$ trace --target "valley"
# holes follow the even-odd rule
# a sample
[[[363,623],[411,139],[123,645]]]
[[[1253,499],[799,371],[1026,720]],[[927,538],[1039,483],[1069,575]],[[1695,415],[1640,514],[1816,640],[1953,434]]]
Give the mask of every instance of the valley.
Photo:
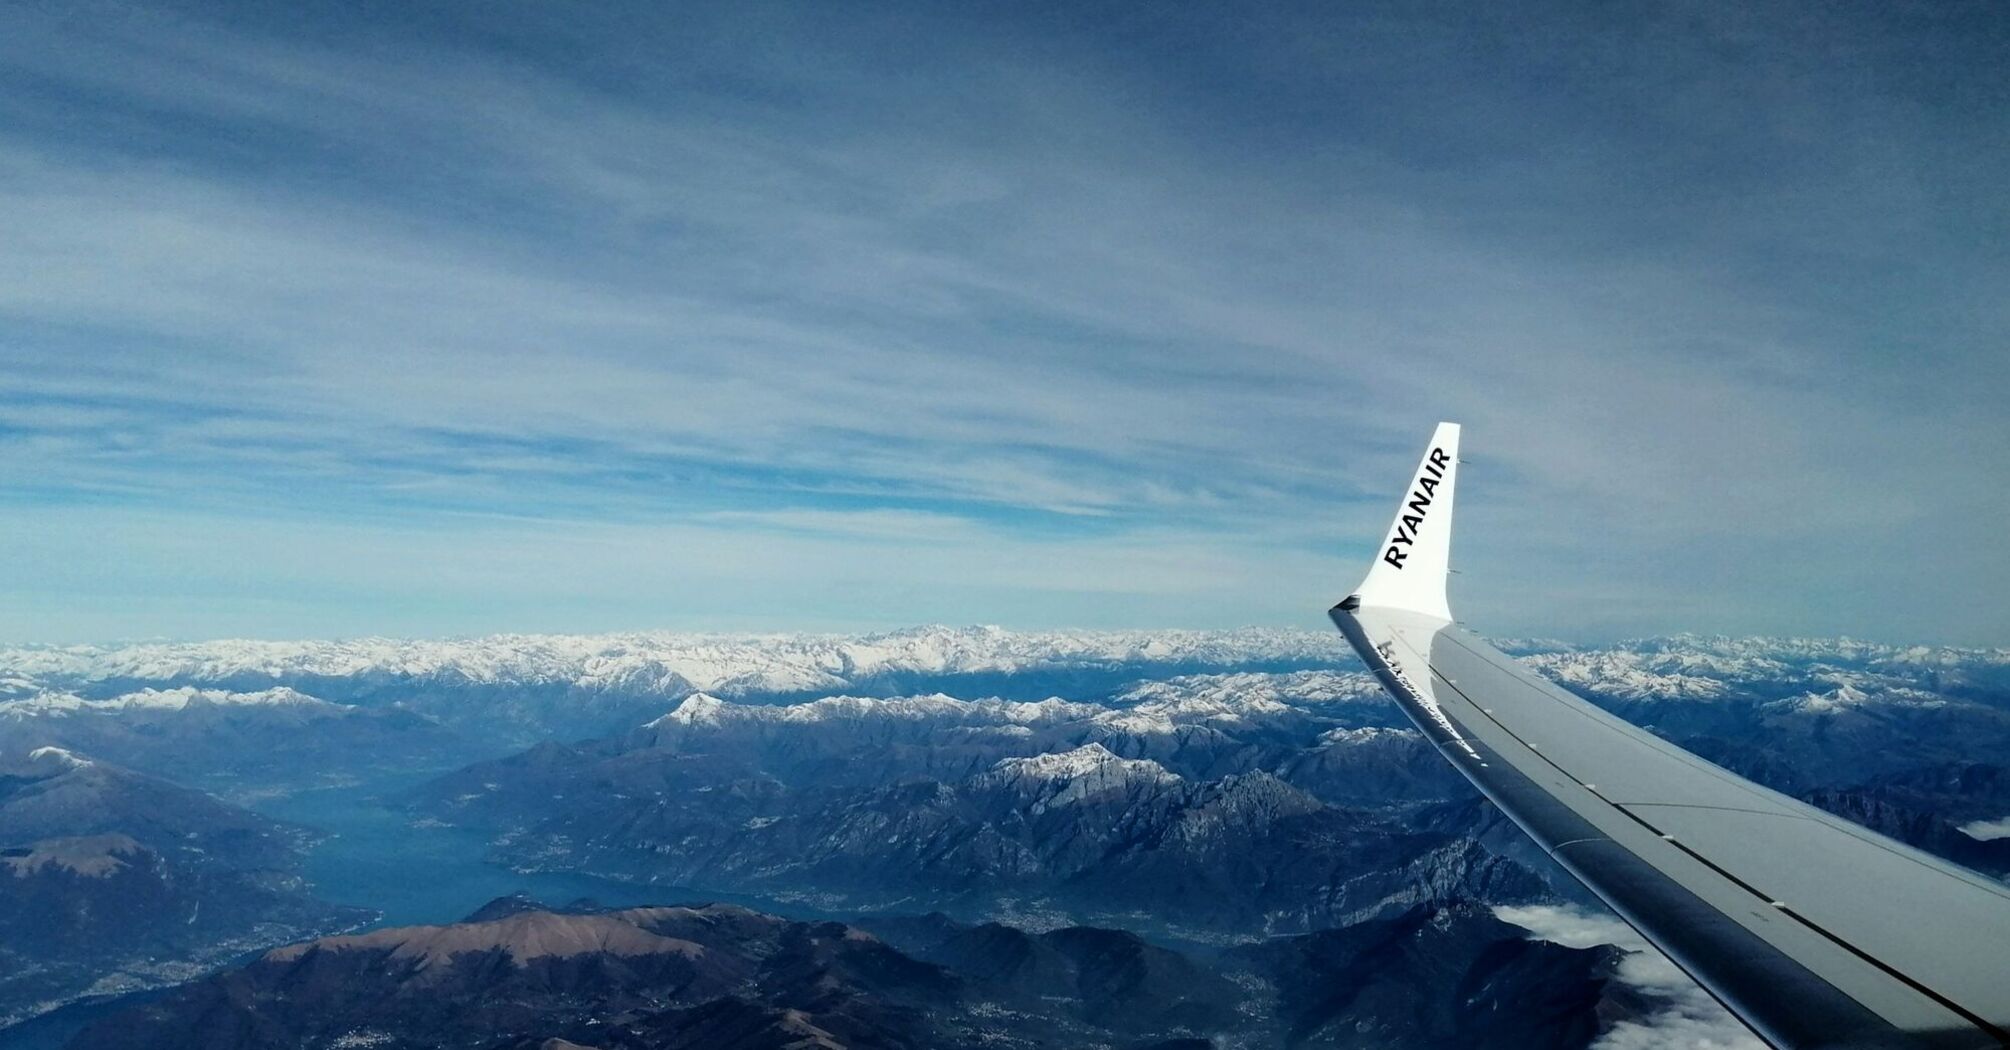
[[[565,992],[523,1016],[475,1025],[465,1046],[513,1047],[537,1033],[612,1050],[741,1031],[749,1048],[808,1040],[1047,1046],[1196,1039],[1218,1046],[1587,1046],[1665,1025],[1710,1025],[1734,1044],[1741,1030],[1680,977],[1662,978],[1623,930],[1584,940],[1599,910],[1436,757],[1364,674],[1289,632],[1181,636],[1165,651],[1139,637],[929,629],[856,639],[499,639],[325,649],[317,643],[13,654],[0,707],[0,755],[13,755],[12,818],[0,824],[13,884],[43,903],[12,913],[26,944],[55,944],[142,875],[181,925],[165,940],[130,922],[62,977],[19,977],[0,1047],[36,1050],[167,1025],[223,986],[253,1021],[239,1047],[265,1048],[263,1030],[439,1045],[422,1016],[264,999],[287,945],[348,930],[326,950],[394,1001],[412,979],[389,961],[414,936],[460,944],[433,963],[505,980],[523,980],[522,939],[487,940],[500,913],[603,917],[667,907],[735,907],[781,933],[714,946],[733,959],[707,986],[641,974],[619,1001]],[[2010,658],[2001,652],[1756,639],[1669,639],[1598,649],[1521,642],[1522,658],[1571,689],[1747,775],[1999,877],[2010,868],[2010,840],[1964,832],[2010,810],[1997,757],[2010,747]],[[883,944],[874,967],[935,974],[917,986],[852,983],[814,1003],[796,970],[759,976],[782,941]],[[1544,1002],[1527,1030],[1473,1029],[1487,1001]],[[567,965],[629,972],[620,951],[587,945]],[[850,972],[817,948],[810,973]],[[947,1029],[910,1021],[913,1010],[955,1019]],[[190,852],[191,832],[231,846]]]

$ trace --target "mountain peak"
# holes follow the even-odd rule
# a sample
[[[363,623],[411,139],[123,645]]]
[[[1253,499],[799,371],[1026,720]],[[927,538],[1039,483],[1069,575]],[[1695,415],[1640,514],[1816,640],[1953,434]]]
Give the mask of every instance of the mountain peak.
[[[1180,778],[1150,759],[1124,759],[1097,742],[1090,742],[1072,750],[1001,760],[993,767],[996,772],[1010,776],[1047,780],[1072,780],[1092,776],[1123,779],[1139,778],[1163,782],[1177,782]]]
[[[652,722],[649,727],[668,725],[719,725],[723,712],[734,706],[710,694],[700,691],[686,696],[676,708]]]

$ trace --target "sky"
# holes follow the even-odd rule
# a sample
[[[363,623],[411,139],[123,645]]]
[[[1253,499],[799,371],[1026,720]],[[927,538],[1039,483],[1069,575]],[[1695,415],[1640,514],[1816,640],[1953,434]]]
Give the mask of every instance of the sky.
[[[634,4],[357,2],[146,7],[85,2],[0,5],[0,640],[28,641],[626,630],[868,630],[933,621],[1026,627],[1324,626],[1323,610],[1356,584],[1434,423],[1466,426],[1452,605],[1482,633],[1591,641],[1674,632],[1847,635],[1902,642],[2010,645],[2010,10],[1998,3]]]

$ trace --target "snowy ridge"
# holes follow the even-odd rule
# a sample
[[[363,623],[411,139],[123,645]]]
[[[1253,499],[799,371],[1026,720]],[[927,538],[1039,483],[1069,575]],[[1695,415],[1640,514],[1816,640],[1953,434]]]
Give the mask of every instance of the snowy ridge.
[[[52,684],[130,681],[201,683],[257,679],[392,677],[473,683],[550,684],[679,695],[695,691],[724,695],[842,690],[851,683],[886,675],[1011,672],[1052,668],[1169,664],[1232,666],[1263,662],[1333,663],[1342,660],[1341,650],[1327,633],[1262,629],[1226,631],[1100,631],[1016,632],[993,627],[927,627],[863,636],[797,634],[723,635],[654,632],[602,635],[503,635],[461,640],[220,641],[96,646],[0,648],[0,675]]]
[[[1422,741],[1422,733],[1412,729],[1377,727],[1358,728],[1337,728],[1321,734],[1319,740],[1320,746],[1333,747],[1357,746],[1399,741]]]
[[[1121,758],[1098,743],[1093,742],[1069,751],[1006,759],[997,763],[994,769],[1000,773],[1046,780],[1069,780],[1089,776],[1108,776],[1113,773],[1126,778],[1134,776],[1167,782],[1178,781],[1178,777],[1151,760]]]
[[[1189,726],[1248,727],[1302,716],[1305,708],[1329,704],[1381,704],[1379,686],[1364,672],[1310,671],[1306,672],[1193,675],[1140,683],[1104,704],[1050,698],[1039,701],[1013,701],[995,698],[963,699],[940,693],[894,698],[836,696],[787,704],[741,704],[700,691],[683,698],[673,710],[642,726],[645,731],[701,727],[715,729],[879,722],[907,722],[946,726],[1044,727],[1077,725],[1140,735],[1167,735]]]
[[[146,689],[105,699],[87,699],[71,693],[47,691],[13,701],[0,700],[0,718],[15,718],[83,712],[182,711],[194,704],[226,706],[303,706],[338,707],[290,688],[280,687],[254,692],[239,692],[183,686],[169,689]]]
[[[218,641],[97,646],[21,646],[0,648],[0,696],[21,696],[106,682],[194,685],[321,678],[404,679],[467,684],[544,684],[680,696],[699,691],[722,697],[778,693],[842,692],[850,685],[889,675],[941,675],[1186,664],[1226,668],[1261,663],[1348,666],[1352,663],[1330,633],[1255,628],[1229,631],[1010,631],[998,628],[929,626],[863,636],[807,634],[731,635],[655,632],[597,635],[506,635],[450,640]],[[1846,639],[1679,637],[1624,642],[1607,648],[1578,648],[1550,642],[1527,642],[1529,664],[1566,682],[1606,684],[1639,696],[1707,698],[1711,679],[1777,678],[1792,665],[1841,664],[1905,675],[1936,668],[2010,667],[2010,648],[1901,647]],[[1338,677],[1278,683],[1301,703],[1349,700],[1363,678]]]
[[[1231,725],[1274,720],[1304,706],[1350,703],[1379,704],[1385,701],[1379,685],[1367,672],[1306,671],[1285,673],[1251,672],[1184,676],[1140,683],[1113,699],[1117,705],[1129,705],[1123,710],[1100,714],[1099,722],[1134,733],[1171,733],[1180,725],[1206,724]]]
[[[694,725],[715,726],[725,720],[727,711],[731,708],[734,716],[741,716],[746,710],[727,703],[707,693],[697,692],[687,697],[672,711],[647,724],[644,728],[662,728],[675,725],[688,726]]]
[[[1955,667],[1979,665],[2010,666],[2010,647],[1980,648],[1914,645],[1902,646],[1852,639],[1755,636],[1743,637],[1682,634],[1663,638],[1628,640],[1610,648],[1617,650],[1654,654],[1667,654],[1693,660],[1715,660],[1714,667],[1742,667],[1759,660],[1818,663]]]
[[[1830,715],[1872,707],[1901,707],[1934,708],[1946,706],[1948,702],[1944,697],[1922,690],[1901,687],[1883,688],[1873,693],[1863,688],[1856,682],[1841,679],[1833,690],[1811,692],[1765,705],[1766,709],[1776,711],[1782,710],[1813,715]],[[1834,681],[1842,676],[1825,676]]]
[[[838,696],[785,705],[736,704],[702,692],[687,696],[670,712],[644,726],[645,730],[678,726],[698,726],[808,724],[877,720],[934,722],[946,724],[984,724],[1033,725],[1092,718],[1108,712],[1102,707],[1052,698],[1035,702],[988,699],[966,700],[939,693],[920,696],[892,698]]]
[[[1888,646],[1845,639],[1682,637],[1626,642],[1611,648],[1538,652],[1519,657],[1530,669],[1577,691],[1613,700],[1742,705],[1757,703],[1770,713],[1819,717],[1864,710],[1928,709],[1964,702],[1950,698],[1950,687],[1968,683],[1989,691],[2010,684],[2010,650]]]
[[[1126,806],[1183,786],[1182,778],[1151,759],[1123,759],[1096,742],[1067,751],[1004,759],[973,783],[982,787],[1001,788],[1022,798],[1031,797],[1027,812],[1035,817],[1096,798],[1124,797]]]
[[[1699,700],[1722,697],[1728,690],[1721,675],[1734,671],[1739,677],[1756,676],[1757,669],[1748,664],[1733,667],[1720,660],[1701,660],[1684,654],[1654,654],[1608,651],[1544,653],[1521,657],[1522,662],[1558,683],[1594,690],[1602,694],[1632,699],[1676,699]],[[1773,660],[1761,660],[1776,678],[1786,669]]]
[[[316,695],[345,703],[389,701],[437,718],[521,727],[525,736],[564,730],[599,697],[631,702],[604,709],[630,727],[659,711],[677,715],[656,727],[783,718],[811,724],[838,720],[953,719],[965,724],[1032,725],[1094,717],[1114,732],[1161,736],[1293,718],[1300,709],[1385,702],[1370,676],[1355,670],[1336,636],[1306,630],[1013,632],[993,627],[920,627],[874,635],[720,635],[653,632],[603,635],[504,635],[462,640],[232,641],[95,646],[0,648],[0,720],[81,712],[179,710],[197,705],[314,704]],[[2010,680],[2010,649],[1903,647],[1841,639],[1680,637],[1598,648],[1564,647],[1528,652],[1521,658],[1534,670],[1579,691],[1619,700],[1696,703],[1774,701],[1806,691],[1809,712],[1887,702],[1917,706],[1919,689],[1945,695],[1951,682],[1995,688]],[[1150,678],[1093,710],[1053,699],[1028,706],[988,700],[963,701],[927,690],[953,687],[954,676],[1076,672],[1107,676],[1103,682]],[[782,715],[739,711],[729,702],[780,696],[825,696],[811,705],[789,704]],[[913,694],[891,702],[870,696],[912,687]],[[704,697],[686,711],[668,702],[695,695]],[[1311,667],[1278,673],[1251,667]],[[1865,695],[1829,694],[1846,685]]]
[[[1053,752],[1001,760],[978,783],[1007,788],[1039,797],[1028,811],[1036,815],[1094,797],[1119,792],[1134,798],[1181,785],[1182,778],[1151,759],[1123,759],[1096,742],[1063,752]]]

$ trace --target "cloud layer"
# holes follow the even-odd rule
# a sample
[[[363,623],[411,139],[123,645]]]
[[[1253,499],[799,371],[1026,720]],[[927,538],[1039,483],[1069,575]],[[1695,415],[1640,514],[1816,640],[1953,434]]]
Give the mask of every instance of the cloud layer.
[[[1430,423],[1456,417],[1470,427],[1459,608],[1483,630],[1595,637],[1686,628],[2000,642],[2010,564],[1993,524],[2010,511],[2006,331],[2006,79],[1989,53],[2005,29],[1992,10],[1697,9],[1682,16],[1350,8],[1185,15],[1095,5],[953,14],[927,6],[602,8],[593,20],[534,6],[360,17],[340,5],[274,13],[52,5],[0,12],[0,473],[10,638],[736,625],[861,626],[929,619],[1050,624],[1307,623],[1349,586]]]

